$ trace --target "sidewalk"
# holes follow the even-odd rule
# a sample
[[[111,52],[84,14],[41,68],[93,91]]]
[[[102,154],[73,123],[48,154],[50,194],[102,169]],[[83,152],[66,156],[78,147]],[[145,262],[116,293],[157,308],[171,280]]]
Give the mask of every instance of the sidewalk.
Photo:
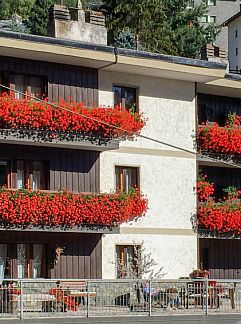
[[[137,317],[131,318],[127,317],[117,318],[89,318],[59,319],[48,319],[24,320],[6,320],[0,321],[4,324],[40,324],[74,324],[78,323],[83,324],[125,324],[143,324],[148,323],[177,324],[181,323],[182,324],[186,323],[191,324],[241,324],[241,315],[221,315],[199,316],[191,316],[175,316],[149,317]]]

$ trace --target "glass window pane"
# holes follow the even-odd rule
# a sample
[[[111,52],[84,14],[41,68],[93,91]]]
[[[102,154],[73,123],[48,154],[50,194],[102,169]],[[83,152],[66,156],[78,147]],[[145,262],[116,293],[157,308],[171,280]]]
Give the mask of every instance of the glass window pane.
[[[7,186],[8,184],[8,162],[6,161],[0,161],[0,184],[1,188],[3,186]]]
[[[138,187],[138,168],[136,167],[122,167],[118,166],[115,168],[116,180],[116,191],[120,191],[129,192],[131,188]]]
[[[132,112],[136,111],[136,89],[132,88],[123,88],[123,93],[122,97],[123,105],[126,109],[130,110],[131,109],[134,111]]]
[[[31,91],[30,95],[41,99],[43,95],[43,79],[40,77],[32,76],[28,78],[28,86],[30,87]]]
[[[27,256],[27,248],[26,244],[17,244],[17,252],[18,270],[18,278],[24,278],[28,277],[27,274],[28,261]]]
[[[117,278],[136,278],[138,274],[138,268],[136,260],[138,256],[138,254],[139,248],[137,245],[136,248],[132,245],[117,245],[116,247],[117,267]]]
[[[3,279],[4,279],[5,268],[6,264],[7,250],[7,244],[0,244],[0,284],[1,284]]]
[[[121,87],[114,86],[113,88],[114,96],[114,106],[116,106],[122,104],[121,89]]]
[[[33,275],[33,278],[40,278],[41,276],[42,261],[43,253],[43,245],[41,244],[33,244],[33,267],[32,271]]]
[[[18,92],[22,92],[20,93],[17,92],[15,92],[15,97],[16,99],[20,99],[24,97],[24,95],[20,94],[22,93],[26,93],[27,90],[24,82],[24,76],[22,75],[17,75],[16,73],[15,78],[15,90],[20,91]]]
[[[114,105],[121,105],[122,107],[132,111],[133,112],[135,112],[137,107],[137,99],[136,88],[124,87],[119,86],[115,86],[113,87],[114,97]]]
[[[201,22],[203,23],[207,23],[208,21],[208,16],[207,15],[203,15],[201,18]]]
[[[216,21],[216,16],[210,16],[209,19],[210,24],[211,23],[215,23]]]
[[[21,189],[24,188],[24,161],[22,161],[18,160],[17,163],[17,189]]]
[[[45,169],[44,162],[36,161],[34,161],[33,164],[33,168],[32,181],[31,188],[34,190],[46,189],[45,186]]]

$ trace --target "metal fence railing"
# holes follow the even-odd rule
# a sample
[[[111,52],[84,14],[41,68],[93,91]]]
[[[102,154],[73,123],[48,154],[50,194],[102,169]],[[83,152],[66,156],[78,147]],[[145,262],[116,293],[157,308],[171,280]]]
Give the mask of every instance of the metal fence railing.
[[[96,280],[76,279],[72,280],[66,279],[27,279],[17,279],[5,280],[0,283],[0,319],[13,318],[69,317],[79,317],[124,316],[143,315],[148,316],[178,314],[199,314],[201,315],[215,313],[241,313],[241,280],[192,279],[184,280],[141,280],[137,279],[113,280]]]

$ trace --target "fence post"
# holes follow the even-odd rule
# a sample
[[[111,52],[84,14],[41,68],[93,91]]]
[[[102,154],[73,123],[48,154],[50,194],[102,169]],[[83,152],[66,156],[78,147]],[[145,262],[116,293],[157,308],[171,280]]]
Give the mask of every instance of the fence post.
[[[206,301],[205,310],[205,315],[208,315],[208,296],[209,298],[208,293],[208,278],[207,276],[205,285],[206,289],[206,299],[205,297]]]
[[[153,315],[152,314],[152,303],[151,288],[152,288],[151,285],[151,280],[149,280],[149,316]]]
[[[90,288],[89,290],[90,286],[89,280],[87,280],[87,317],[90,317],[90,293],[89,295],[90,292]]]
[[[23,315],[23,287],[21,279],[19,283],[20,295],[20,319],[22,320],[24,316]]]

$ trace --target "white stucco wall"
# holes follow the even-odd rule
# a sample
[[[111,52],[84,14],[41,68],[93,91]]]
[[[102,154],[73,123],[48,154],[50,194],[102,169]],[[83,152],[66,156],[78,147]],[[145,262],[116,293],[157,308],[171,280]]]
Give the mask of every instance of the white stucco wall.
[[[239,69],[241,69],[241,17],[239,17],[231,23],[229,24],[228,29],[228,48],[229,46],[228,53],[230,70],[236,70],[236,66]],[[238,55],[236,55],[236,48],[238,48]],[[237,38],[236,35],[236,29],[237,31]]]
[[[113,235],[105,235],[103,239],[103,278],[115,278],[116,274],[115,257],[116,244],[138,244],[144,241],[145,252],[152,252],[152,257],[158,264],[157,268],[163,266],[167,278],[177,278],[181,276],[187,276],[191,270],[197,266],[197,239],[192,230],[191,218],[196,210],[196,197],[194,191],[196,176],[196,160],[195,155],[145,139],[139,138],[134,141],[122,142],[120,150],[101,153],[100,166],[100,180],[102,192],[110,192],[115,190],[115,165],[130,166],[136,166],[140,168],[140,189],[147,196],[149,203],[149,208],[146,216],[137,221],[121,225],[121,234]],[[99,74],[99,104],[113,106],[113,94],[112,89],[113,85],[133,86],[138,88],[140,112],[147,118],[147,123],[141,134],[194,152],[195,108],[195,87],[194,83],[123,74],[107,72],[102,70]]]

